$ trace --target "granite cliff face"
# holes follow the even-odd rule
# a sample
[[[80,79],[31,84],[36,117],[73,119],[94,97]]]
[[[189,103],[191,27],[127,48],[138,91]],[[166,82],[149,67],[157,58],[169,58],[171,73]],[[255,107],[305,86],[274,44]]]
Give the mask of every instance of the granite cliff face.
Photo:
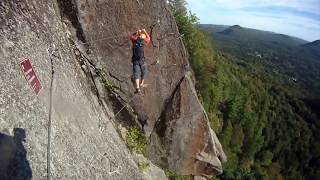
[[[168,10],[164,1],[152,0],[121,1],[113,0],[86,0],[30,1],[26,0],[14,1],[5,0],[0,3],[0,33],[1,38],[0,67],[1,72],[0,97],[0,151],[11,155],[0,158],[9,162],[13,160],[14,154],[20,153],[24,157],[21,161],[26,167],[21,170],[26,177],[31,176],[35,179],[44,179],[46,175],[47,133],[50,102],[50,88],[52,68],[54,69],[52,96],[52,160],[51,164],[52,176],[56,179],[165,179],[163,172],[154,166],[154,171],[147,175],[139,170],[136,163],[119,135],[122,126],[139,126],[150,139],[145,155],[156,165],[173,170],[179,174],[209,177],[222,172],[221,161],[227,160],[220,144],[210,127],[205,113],[197,98],[193,83],[194,79],[188,62],[187,55],[173,17]],[[146,52],[147,63],[149,64],[148,87],[144,89],[141,95],[134,95],[131,80],[131,46],[128,36],[139,28],[145,28],[151,34],[151,42]],[[30,58],[43,87],[38,96],[34,94],[21,72],[19,62],[25,58]],[[0,176],[7,173],[9,165],[0,166]],[[26,134],[23,138],[16,138],[17,127]],[[130,105],[114,117],[125,104]],[[104,86],[108,81],[109,87]]]

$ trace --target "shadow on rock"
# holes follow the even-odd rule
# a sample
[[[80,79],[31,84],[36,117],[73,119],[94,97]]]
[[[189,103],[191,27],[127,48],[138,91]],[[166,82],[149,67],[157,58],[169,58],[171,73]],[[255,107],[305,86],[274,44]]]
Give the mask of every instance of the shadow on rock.
[[[1,133],[0,134],[0,179],[3,180],[30,180],[32,177],[32,171],[30,167],[29,163],[26,157],[27,153],[27,152],[23,145],[23,142],[25,142],[26,134],[25,130],[21,128],[14,128],[14,136],[9,136],[5,134]]]

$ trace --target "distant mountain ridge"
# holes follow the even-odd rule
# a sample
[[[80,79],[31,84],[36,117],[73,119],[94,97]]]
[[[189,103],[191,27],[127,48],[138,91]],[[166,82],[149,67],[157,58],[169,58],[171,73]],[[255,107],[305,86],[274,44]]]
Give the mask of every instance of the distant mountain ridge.
[[[317,40],[313,41],[304,45],[308,46],[311,45],[309,46],[314,46],[319,48],[320,46],[320,40]]]
[[[308,43],[302,45],[302,46],[305,50],[309,51],[314,54],[318,57],[319,57],[319,61],[320,59],[320,40],[315,40],[315,41]]]
[[[243,27],[239,25],[228,26],[214,25],[206,24],[202,24],[201,27],[203,30],[210,29],[210,31],[214,30],[213,31],[223,35],[227,35],[235,37],[239,36],[243,36],[251,38],[254,38],[265,41],[270,41],[274,43],[284,43],[288,45],[292,45],[295,46],[304,44],[309,43],[309,42],[300,38],[289,36],[290,35],[281,34],[269,31],[266,31],[254,29]]]
[[[242,27],[238,25],[235,25],[231,26],[228,28],[224,30],[219,32],[219,33],[224,34],[229,34],[239,32],[242,30]]]
[[[236,61],[249,65],[259,64],[268,76],[271,76],[281,82],[297,89],[301,87],[315,96],[320,96],[320,40],[309,42],[305,40],[287,35],[271,32],[242,27],[239,25],[228,26],[222,25],[200,24],[199,27],[212,38],[217,49],[222,52],[234,56]]]

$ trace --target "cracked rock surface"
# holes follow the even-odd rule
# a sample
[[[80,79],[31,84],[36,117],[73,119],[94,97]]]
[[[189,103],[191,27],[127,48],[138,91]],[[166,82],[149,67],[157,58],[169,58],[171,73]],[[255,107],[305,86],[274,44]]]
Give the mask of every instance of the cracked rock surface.
[[[0,77],[1,81],[0,86],[0,179],[6,179],[13,170],[24,179],[46,179],[47,175],[46,163],[47,147],[47,137],[51,72],[50,56],[47,49],[55,47],[53,59],[55,72],[53,81],[52,118],[51,170],[53,179],[148,179],[138,168],[126,146],[116,131],[109,118],[105,114],[99,104],[96,96],[91,89],[81,68],[74,58],[66,37],[64,28],[59,16],[57,6],[49,0],[39,1],[24,0],[18,1],[5,0],[0,2]],[[25,58],[30,59],[43,87],[38,96],[35,95],[21,71],[19,63]],[[18,127],[26,136],[20,140],[15,132]]]
[[[189,74],[186,74],[181,80],[167,106],[167,110],[164,110],[161,118],[156,125],[153,133],[151,136],[151,142],[148,148],[149,158],[162,166],[166,166],[179,174],[201,176],[208,178],[218,174],[222,173],[222,162],[226,161],[226,157],[222,149],[221,145],[214,132],[210,128],[206,114],[197,97],[195,89]]]
[[[183,175],[198,175],[208,177],[222,173],[222,162],[226,160],[225,156],[219,141],[211,129],[205,112],[197,97],[192,79],[194,78],[188,61],[188,57],[178,31],[174,18],[168,9],[164,1],[152,0],[124,1],[110,0],[106,1],[82,0],[75,0],[76,9],[81,26],[81,30],[84,41],[91,47],[92,53],[96,56],[95,63],[100,65],[103,69],[113,75],[109,78],[122,90],[120,96],[131,105],[137,114],[139,122],[143,123],[143,129],[146,135],[157,134],[166,134],[164,138],[160,137],[166,143],[158,143],[157,138],[151,138],[148,156],[155,163]],[[149,87],[143,88],[142,95],[134,96],[134,90],[130,78],[132,73],[131,56],[131,43],[129,39],[130,34],[141,28],[145,28],[151,36],[151,42],[145,54],[149,72],[146,82]],[[164,124],[169,123],[165,128],[159,130],[156,126],[157,122]],[[165,151],[163,157],[159,151]],[[178,89],[179,95],[174,92]],[[165,113],[167,118],[162,118]],[[163,163],[163,159],[168,162]],[[176,98],[180,97],[181,101]]]
[[[117,0],[57,0],[53,1],[17,0],[2,0],[0,4],[0,109],[0,160],[13,158],[18,153],[26,167],[23,172],[31,169],[32,173],[21,173],[34,179],[46,179],[47,134],[50,102],[51,58],[53,63],[54,75],[52,93],[52,157],[51,168],[53,179],[149,179],[153,177],[163,178],[163,171],[153,164],[149,167],[156,170],[147,174],[149,170],[142,173],[118,133],[111,118],[122,107],[121,103],[110,105],[103,85],[99,84],[103,79],[111,80],[113,86],[119,89],[117,98],[129,103],[132,108],[132,114],[125,110],[118,115],[117,120],[131,124],[136,118],[138,123],[145,122],[142,129],[150,139],[146,155],[155,164],[184,175],[195,175],[210,177],[222,172],[222,162],[226,159],[219,141],[210,127],[204,111],[195,94],[192,71],[189,65],[187,53],[184,47],[174,19],[164,1],[152,0],[121,1]],[[135,96],[131,80],[132,71],[130,34],[143,27],[151,34],[151,42],[145,53],[149,72],[146,82],[148,86],[143,89],[141,95]],[[22,73],[19,64],[25,58],[30,58],[43,87],[38,96],[35,95]],[[0,179],[6,175],[8,168],[2,164],[0,168]],[[90,60],[89,64],[78,60],[81,53]],[[90,63],[105,73],[98,77]],[[8,154],[7,158],[1,157],[1,152]],[[1,142],[7,142],[6,147]]]

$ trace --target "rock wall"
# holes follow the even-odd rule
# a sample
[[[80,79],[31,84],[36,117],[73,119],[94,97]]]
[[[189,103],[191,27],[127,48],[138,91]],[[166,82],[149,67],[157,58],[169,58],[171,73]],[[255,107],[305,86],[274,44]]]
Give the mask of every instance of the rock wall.
[[[173,96],[161,117],[161,120],[157,122],[155,129],[151,137],[151,142],[148,148],[149,157],[155,162],[157,162],[163,166],[168,167],[179,174],[186,175],[192,174],[193,175],[206,177],[208,178],[218,174],[222,173],[222,162],[226,161],[226,157],[222,149],[222,147],[214,132],[210,128],[207,116],[197,97],[195,89],[189,73],[184,76],[178,87],[173,94]]]
[[[92,89],[87,77],[80,67],[70,46],[59,14],[59,10],[53,2],[48,0],[38,1],[28,1],[24,0],[18,1],[5,0],[0,2],[0,77],[1,81],[0,86],[0,179],[8,179],[8,176],[25,179],[47,179],[47,135],[49,115],[51,70],[50,54],[47,50],[48,48],[55,49],[53,56],[54,75],[52,93],[52,138],[51,151],[52,155],[51,170],[53,179],[147,179],[138,168],[121,138],[99,104],[97,96]],[[43,87],[37,97],[32,90],[21,71],[19,63],[25,58],[30,58]]]
[[[121,1],[115,0],[70,0],[44,1],[40,2],[28,0],[14,1],[5,0],[0,3],[1,60],[0,65],[1,88],[0,101],[0,136],[7,145],[0,144],[0,151],[10,154],[2,159],[10,159],[18,152],[24,156],[23,161],[26,166],[23,171],[26,177],[30,176],[29,169],[34,179],[44,179],[46,175],[46,157],[48,121],[50,100],[50,86],[52,65],[54,69],[52,107],[52,176],[57,179],[149,179],[153,176],[141,174],[114,126],[120,122],[140,126],[150,139],[146,154],[151,161],[158,165],[184,175],[197,175],[208,177],[222,172],[221,162],[226,159],[218,139],[210,128],[204,111],[198,100],[193,86],[191,70],[184,47],[173,16],[169,12],[164,1],[148,0]],[[146,80],[148,86],[144,88],[141,95],[135,95],[131,80],[132,67],[131,62],[131,43],[129,39],[130,34],[141,28],[145,28],[151,34],[151,42],[146,52],[149,74]],[[43,87],[39,95],[35,96],[20,70],[19,62],[26,57],[31,59]],[[122,110],[113,124],[113,116],[127,103],[133,108],[131,113],[126,109]],[[112,84],[117,93],[111,93],[104,88],[105,79]],[[0,173],[6,172],[10,165],[1,165]],[[186,111],[184,107],[194,107],[196,111]],[[11,151],[2,147],[12,146]],[[23,137],[16,132],[25,132]],[[173,113],[170,109],[179,111]]]
[[[198,100],[194,88],[192,72],[188,61],[188,57],[176,24],[174,19],[167,7],[165,1],[153,0],[120,1],[114,0],[97,1],[91,0],[75,0],[74,2],[78,16],[78,22],[81,26],[83,41],[78,43],[85,43],[93,55],[96,56],[94,63],[110,75],[107,79],[111,79],[120,89],[119,94],[124,101],[128,102],[137,114],[138,120],[143,127],[145,133],[148,137],[153,132],[159,135],[170,131],[172,133],[163,138],[169,142],[157,146],[154,145],[150,146],[148,155],[155,163],[184,175],[199,175],[208,177],[222,173],[222,168],[221,161],[227,160],[218,139],[209,126],[208,119],[202,106]],[[151,36],[151,43],[146,52],[146,61],[148,64],[149,74],[146,80],[148,87],[144,89],[142,95],[133,95],[134,91],[131,80],[132,69],[131,60],[131,43],[128,38],[130,34],[141,28],[145,28]],[[157,122],[164,123],[171,121],[177,116],[182,116],[185,118],[175,119],[178,124],[165,126],[168,129],[161,129],[162,132],[156,131],[155,126]],[[186,100],[176,104],[170,108],[168,108],[177,89],[181,90],[180,96]],[[185,107],[194,107],[182,112],[174,112],[171,118],[162,119],[163,114],[166,114],[169,109],[182,109]],[[188,73],[188,86],[181,88],[181,82],[185,82],[185,77]],[[155,156],[155,152],[165,150],[166,152],[164,156]],[[150,137],[151,144],[157,143],[156,139]],[[161,158],[168,162],[163,163]],[[194,117],[200,114],[200,117]]]
[[[125,1],[111,0],[97,1],[91,0],[75,0],[75,5],[77,8],[78,19],[82,29],[84,42],[78,42],[88,44],[91,54],[96,58],[92,58],[98,66],[109,74],[114,83],[121,88],[121,92],[124,99],[129,99],[133,94],[134,90],[131,81],[132,68],[131,61],[131,43],[128,37],[139,29],[144,28],[151,34],[151,42],[149,46],[146,50],[146,61],[149,65],[149,73],[146,82],[149,86],[143,90],[142,96],[137,96],[131,103],[132,106],[139,115],[140,121],[148,121],[145,125],[145,131],[148,136],[151,132],[155,123],[165,106],[168,99],[177,85],[179,81],[190,68],[184,48],[174,19],[169,12],[164,1],[150,0]]]

